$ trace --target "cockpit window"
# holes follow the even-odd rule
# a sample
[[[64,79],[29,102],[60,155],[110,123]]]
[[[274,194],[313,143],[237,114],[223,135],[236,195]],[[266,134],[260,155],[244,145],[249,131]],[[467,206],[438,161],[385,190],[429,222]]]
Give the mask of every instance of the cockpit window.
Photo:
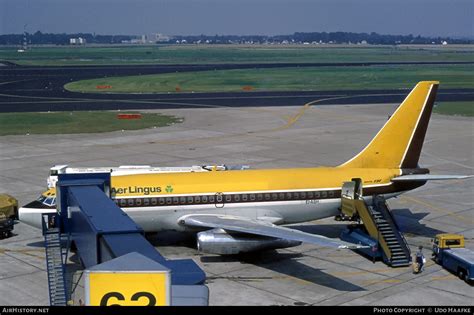
[[[52,206],[54,204],[55,198],[48,197],[43,203],[49,206]]]
[[[56,197],[50,197],[40,196],[37,200],[42,203],[48,206],[55,206],[56,204]]]

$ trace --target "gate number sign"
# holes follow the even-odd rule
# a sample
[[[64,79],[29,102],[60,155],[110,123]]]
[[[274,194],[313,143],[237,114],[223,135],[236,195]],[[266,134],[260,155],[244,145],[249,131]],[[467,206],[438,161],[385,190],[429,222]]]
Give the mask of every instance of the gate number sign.
[[[97,306],[163,306],[170,305],[170,277],[169,272],[150,272],[142,271],[138,272],[122,271],[90,271],[86,273],[85,283],[86,295],[86,305]]]

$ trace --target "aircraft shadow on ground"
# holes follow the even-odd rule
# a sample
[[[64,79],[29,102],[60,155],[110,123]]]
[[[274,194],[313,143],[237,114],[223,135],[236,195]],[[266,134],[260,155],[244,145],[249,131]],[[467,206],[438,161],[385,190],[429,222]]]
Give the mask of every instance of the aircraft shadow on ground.
[[[339,278],[323,272],[322,269],[314,268],[298,261],[298,258],[305,256],[300,253],[282,253],[275,250],[268,250],[261,252],[227,256],[201,256],[201,262],[206,263],[219,263],[238,262],[250,264],[273,271],[280,274],[306,282],[312,283],[341,291],[346,291],[350,292],[357,291],[365,291],[365,289]],[[236,276],[230,278],[240,281],[252,281],[266,279],[270,277],[254,277]]]
[[[65,276],[67,291],[73,294],[77,290],[84,290],[80,285],[81,278],[83,277],[83,273],[77,273],[79,272],[84,270],[84,269],[80,261],[79,255],[75,253],[70,253],[68,256],[69,262],[66,266],[66,271]]]
[[[400,209],[392,209],[391,211],[394,216],[397,223],[402,233],[407,234],[405,233],[429,237],[433,237],[441,233],[445,233],[445,231],[440,230],[432,228],[420,222],[420,221],[431,213],[426,212],[420,213],[413,213],[410,209],[406,208]]]
[[[34,242],[26,244],[26,246],[31,247],[39,247],[44,248],[45,246],[45,242],[43,241],[36,241],[38,242]]]

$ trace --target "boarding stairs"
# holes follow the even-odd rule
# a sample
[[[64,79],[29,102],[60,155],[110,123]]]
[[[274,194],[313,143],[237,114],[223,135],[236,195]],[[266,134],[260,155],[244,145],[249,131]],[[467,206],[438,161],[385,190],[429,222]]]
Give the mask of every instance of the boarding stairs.
[[[353,181],[344,183],[341,196],[341,214],[347,219],[362,221],[363,227],[372,239],[376,241],[378,249],[382,250],[382,257],[385,263],[392,267],[402,267],[411,265],[411,255],[409,247],[403,235],[400,231],[399,227],[388,206],[384,197],[380,195],[373,195],[370,202],[366,202],[362,196],[362,185],[360,179],[353,179]]]
[[[67,296],[65,274],[65,262],[67,258],[67,245],[64,249],[61,243],[65,241],[61,235],[59,227],[54,224],[57,214],[43,214],[43,232],[45,241],[45,245],[47,268],[50,305],[53,306],[67,306]]]

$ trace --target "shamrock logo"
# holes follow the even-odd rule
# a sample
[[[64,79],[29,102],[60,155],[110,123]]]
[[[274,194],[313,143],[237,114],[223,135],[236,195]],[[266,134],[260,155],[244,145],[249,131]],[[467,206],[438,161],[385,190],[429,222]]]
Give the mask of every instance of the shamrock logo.
[[[171,185],[167,185],[165,190],[166,190],[167,193],[172,193],[173,191],[173,189]]]

